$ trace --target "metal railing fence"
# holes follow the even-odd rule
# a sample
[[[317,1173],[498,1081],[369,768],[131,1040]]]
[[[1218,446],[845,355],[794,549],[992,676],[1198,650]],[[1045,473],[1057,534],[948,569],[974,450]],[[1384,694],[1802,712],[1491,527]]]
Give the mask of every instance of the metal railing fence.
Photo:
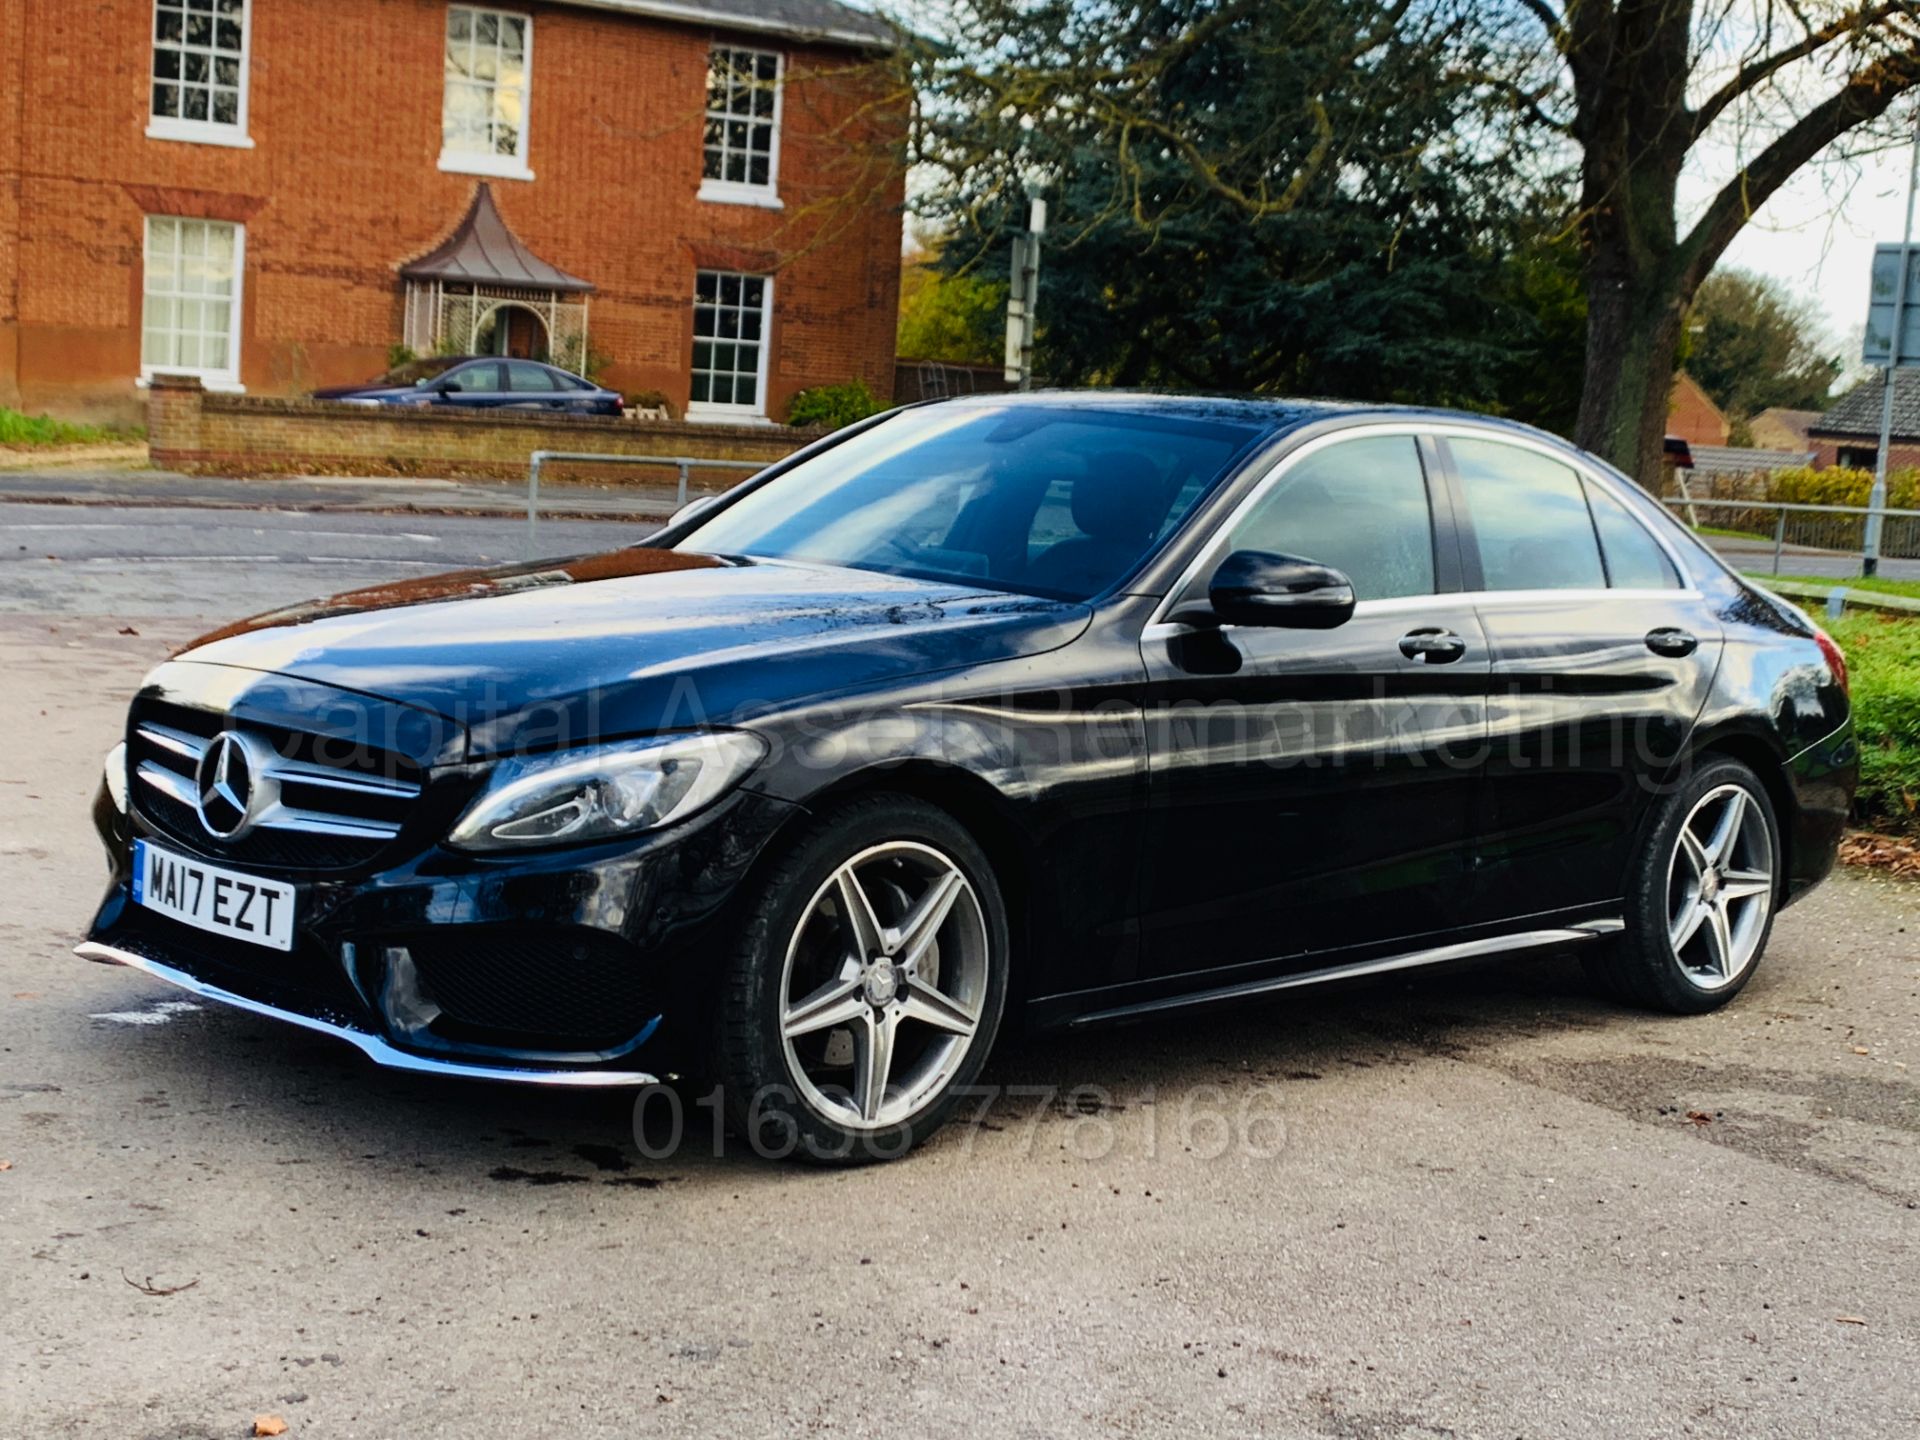
[[[698,470],[729,470],[746,475],[764,470],[769,462],[725,460],[678,456],[641,456],[541,450],[533,452],[529,462],[527,508],[529,554],[536,554],[539,484],[544,467],[553,462],[602,465],[632,465],[675,470],[677,474],[676,510],[688,504],[691,472]]]
[[[1874,509],[1864,506],[1822,505],[1740,499],[1699,499],[1667,496],[1660,502],[1690,527],[1713,538],[1751,541],[1771,548],[1772,573],[1781,574],[1783,557],[1790,548],[1795,552],[1816,551],[1831,555],[1860,556],[1864,548],[1868,516],[1878,513],[1882,520],[1880,555],[1885,558],[1920,559],[1920,509]]]

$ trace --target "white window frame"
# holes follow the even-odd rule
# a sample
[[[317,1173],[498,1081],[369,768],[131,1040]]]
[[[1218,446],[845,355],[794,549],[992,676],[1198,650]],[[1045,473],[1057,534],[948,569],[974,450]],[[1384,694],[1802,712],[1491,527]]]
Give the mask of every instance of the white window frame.
[[[191,216],[147,215],[143,224],[140,333],[141,359],[140,384],[148,385],[156,374],[197,376],[206,389],[239,393],[245,388],[240,380],[242,323],[247,229],[244,224]],[[172,220],[183,223],[226,226],[233,231],[235,239],[233,281],[228,330],[228,367],[168,365],[149,365],[146,361],[146,305],[148,300],[147,273],[150,266],[152,226],[155,220]]]
[[[751,405],[692,401],[690,388],[686,418],[692,421],[746,423],[758,423],[767,421],[768,382],[773,339],[774,296],[775,278],[771,275],[701,266],[696,269],[695,307],[698,307],[698,274],[703,272],[721,277],[732,276],[743,279],[754,279],[762,281],[761,328],[756,375],[756,402]],[[696,331],[692,338],[693,346],[702,342]],[[712,343],[727,343],[716,337],[709,337]],[[694,370],[690,364],[689,373],[690,381]]]
[[[534,18],[532,13],[489,5],[468,4],[463,1],[447,5],[446,16],[449,21],[455,11],[464,11],[474,18],[485,15],[518,20],[525,26],[523,111],[519,131],[518,154],[511,156],[448,149],[446,141],[446,97],[451,81],[446,68],[447,25],[444,20],[440,32],[439,51],[442,74],[442,145],[437,167],[443,172],[528,181],[534,180],[535,176],[529,165],[532,103],[534,84]]]
[[[241,14],[241,49],[236,122],[228,125],[209,119],[204,121],[175,117],[158,116],[153,113],[153,87],[161,82],[153,73],[153,56],[161,46],[158,31],[161,9],[160,0],[154,0],[148,34],[147,117],[146,136],[151,139],[250,149],[255,147],[249,133],[249,104],[252,27],[255,0],[245,0]]]
[[[730,112],[715,112],[710,108],[711,90],[707,94],[702,113],[701,180],[697,198],[704,201],[784,209],[784,204],[778,193],[787,58],[785,52],[729,43],[717,38],[708,48],[708,75],[710,80],[714,55],[722,50],[731,55],[771,56],[775,62],[770,144],[768,154],[768,182],[763,185],[705,177],[707,149],[703,126],[708,119],[732,119]]]

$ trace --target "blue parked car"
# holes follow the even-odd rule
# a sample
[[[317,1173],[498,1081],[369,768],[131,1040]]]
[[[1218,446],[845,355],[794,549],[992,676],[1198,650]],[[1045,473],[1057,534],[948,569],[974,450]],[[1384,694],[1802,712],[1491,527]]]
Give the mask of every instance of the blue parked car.
[[[312,399],[356,404],[403,406],[451,405],[465,408],[543,410],[585,415],[619,416],[625,412],[624,396],[557,367],[525,359],[490,356],[429,357],[409,362],[364,384],[315,390]]]

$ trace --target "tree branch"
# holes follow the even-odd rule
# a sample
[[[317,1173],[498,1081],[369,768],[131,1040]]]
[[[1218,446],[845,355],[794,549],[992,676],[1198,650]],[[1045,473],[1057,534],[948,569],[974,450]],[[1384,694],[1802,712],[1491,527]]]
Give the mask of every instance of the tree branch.
[[[1850,78],[1846,85],[1800,119],[1722,188],[1680,247],[1682,300],[1691,296],[1754,212],[1802,167],[1845,133],[1885,113],[1900,97],[1920,84],[1920,50],[1884,56]]]
[[[1862,6],[1810,31],[1798,41],[1744,66],[1719,89],[1702,102],[1692,117],[1692,134],[1696,139],[1734,102],[1794,62],[1809,56],[1836,40],[1902,14],[1913,15],[1920,10],[1911,0],[1897,0],[1893,3]]]
[[[1566,35],[1565,23],[1561,15],[1554,10],[1547,0],[1521,0],[1522,5],[1539,20],[1557,46],[1562,44]]]

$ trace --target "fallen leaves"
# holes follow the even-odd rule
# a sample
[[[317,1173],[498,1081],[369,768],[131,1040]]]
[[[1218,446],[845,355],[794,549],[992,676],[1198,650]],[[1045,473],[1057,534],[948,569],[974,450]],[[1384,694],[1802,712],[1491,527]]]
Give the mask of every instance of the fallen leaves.
[[[1920,878],[1920,841],[1873,832],[1853,831],[1844,836],[1840,850],[1840,860],[1846,864],[1884,869],[1898,876]]]
[[[13,1162],[6,1160],[0,1160],[0,1172],[10,1171],[13,1167]]]
[[[1714,1118],[1711,1114],[1698,1110],[1689,1110],[1686,1114],[1686,1119],[1696,1126],[1705,1126],[1711,1124]]]
[[[1835,1323],[1856,1326],[1866,1326],[1869,1322],[1863,1317],[1848,1315],[1834,1316]]]
[[[122,1270],[122,1277],[125,1282],[148,1296],[159,1298],[174,1295],[196,1287],[200,1283],[198,1277],[182,1285],[170,1287],[155,1286],[150,1275],[144,1282],[133,1279]]]
[[[288,1432],[289,1426],[285,1420],[276,1415],[262,1414],[254,1417],[252,1434],[256,1437],[272,1437],[284,1435]]]

